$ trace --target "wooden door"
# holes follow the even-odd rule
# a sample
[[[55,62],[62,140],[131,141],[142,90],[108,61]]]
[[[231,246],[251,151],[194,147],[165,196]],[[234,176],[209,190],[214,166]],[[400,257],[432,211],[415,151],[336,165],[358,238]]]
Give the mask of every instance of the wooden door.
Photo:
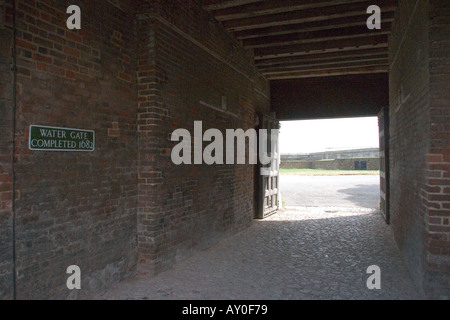
[[[271,159],[270,163],[266,164],[259,164],[259,192],[258,199],[259,204],[256,219],[263,219],[275,213],[279,210],[280,206],[279,172],[280,156],[279,152],[278,133],[280,126],[279,122],[275,117],[267,115],[262,115],[260,118],[260,129],[267,129],[267,140],[262,143],[267,143],[266,150]],[[260,141],[258,151],[261,152],[261,139]],[[259,134],[259,140],[262,137]]]

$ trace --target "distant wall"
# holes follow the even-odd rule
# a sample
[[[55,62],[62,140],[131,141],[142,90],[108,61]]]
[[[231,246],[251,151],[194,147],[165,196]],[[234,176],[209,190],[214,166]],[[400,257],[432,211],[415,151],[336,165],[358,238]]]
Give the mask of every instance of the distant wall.
[[[337,170],[356,170],[355,161],[365,161],[367,165],[367,170],[379,170],[380,162],[378,158],[365,158],[363,159],[340,159],[321,161],[297,161],[295,160],[281,161],[280,166],[283,169],[314,169]]]
[[[380,170],[379,148],[366,148],[364,149],[345,150],[321,152],[306,154],[281,154],[281,160],[280,167],[284,169],[315,169],[338,170],[356,170],[360,169],[356,162],[365,162],[366,166],[365,170]]]
[[[379,158],[379,148],[368,148],[364,149],[344,150],[334,151],[330,151],[313,153],[305,154],[281,154],[281,161],[291,161],[295,160],[302,161],[310,161],[334,159],[354,159],[375,158]]]

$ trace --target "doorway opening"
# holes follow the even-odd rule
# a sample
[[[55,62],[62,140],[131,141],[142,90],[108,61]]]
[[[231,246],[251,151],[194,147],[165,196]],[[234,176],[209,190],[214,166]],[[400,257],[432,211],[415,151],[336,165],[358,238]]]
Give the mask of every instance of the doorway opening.
[[[280,190],[283,207],[319,207],[347,209],[381,210],[380,185],[380,140],[379,119],[375,117],[327,119],[316,120],[282,121],[279,138],[281,159],[280,164]]]

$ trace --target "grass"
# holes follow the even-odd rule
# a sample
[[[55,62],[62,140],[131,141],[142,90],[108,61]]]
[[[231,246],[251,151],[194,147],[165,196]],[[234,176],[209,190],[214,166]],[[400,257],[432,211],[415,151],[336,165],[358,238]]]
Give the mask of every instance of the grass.
[[[280,174],[293,175],[317,176],[327,176],[348,175],[378,175],[381,173],[377,170],[335,170],[313,169],[280,169]]]

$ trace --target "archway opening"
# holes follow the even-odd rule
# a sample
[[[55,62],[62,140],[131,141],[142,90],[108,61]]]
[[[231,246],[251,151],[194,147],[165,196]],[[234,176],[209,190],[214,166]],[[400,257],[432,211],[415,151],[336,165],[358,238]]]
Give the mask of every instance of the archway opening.
[[[317,120],[285,121],[281,122],[280,137],[280,151],[281,155],[280,170],[280,184],[282,207],[309,207],[346,208],[376,210],[380,210],[380,154],[378,117],[365,117],[360,118],[325,119]]]

